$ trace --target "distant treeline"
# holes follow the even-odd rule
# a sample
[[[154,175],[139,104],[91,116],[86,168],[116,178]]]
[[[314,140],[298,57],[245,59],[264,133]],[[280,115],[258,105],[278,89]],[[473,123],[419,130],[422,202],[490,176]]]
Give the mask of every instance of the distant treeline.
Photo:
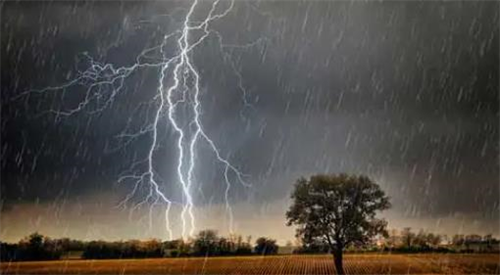
[[[498,252],[500,241],[494,238],[491,234],[483,236],[475,234],[463,235],[456,235],[450,236],[432,233],[421,230],[418,232],[414,232],[408,227],[400,231],[396,230],[391,230],[386,238],[379,240],[379,245],[387,251],[410,253],[413,252],[454,252],[461,253],[484,252]]]
[[[413,232],[409,227],[402,230],[390,230],[386,236],[373,240],[369,243],[362,246],[354,245],[347,248],[345,252],[364,252],[375,251],[379,252],[412,253],[438,252],[447,253],[456,253],[499,252],[500,245],[500,241],[494,238],[490,235],[481,236],[476,234],[464,235],[455,235],[451,237],[444,235],[432,233],[421,230],[418,232]],[[303,242],[298,248],[294,250],[294,253],[309,253],[313,254],[318,253],[329,253],[329,246],[322,243],[311,243]]]
[[[0,243],[0,261],[25,260],[55,260],[61,257],[62,252],[58,246],[57,242],[54,241],[37,233],[34,233],[29,236],[23,239],[16,244]]]
[[[153,239],[145,241],[134,240],[110,242],[104,241],[82,241],[65,238],[59,239],[52,239],[37,233],[33,233],[16,244],[0,243],[0,261],[56,260],[75,252],[80,252],[80,257],[84,259],[114,259],[137,258],[153,258],[187,256],[219,256],[242,255],[267,255],[276,254],[278,250],[278,246],[275,240],[264,237],[258,238],[252,246],[251,241],[251,237],[247,237],[244,241],[241,236],[222,237],[218,235],[216,231],[210,230],[203,230],[196,237],[185,241],[180,239],[171,241],[161,241],[157,239]]]
[[[159,258],[165,257],[224,256],[251,255],[268,255],[277,254],[279,248],[275,240],[262,236],[252,243],[252,238],[235,235],[228,237],[219,236],[215,230],[205,230],[200,232],[193,238],[183,240],[161,241],[157,239],[152,239],[144,241],[135,240],[110,242],[104,241],[83,241],[66,238],[58,239],[52,239],[37,233],[34,233],[15,244],[4,243],[0,242],[0,261],[54,260],[76,254],[78,258],[89,259]],[[457,253],[482,252],[499,252],[500,242],[490,235],[483,236],[477,235],[455,235],[451,237],[422,231],[415,233],[409,227],[400,231],[391,229],[385,237],[372,240],[368,245],[359,246],[353,245],[347,248],[346,252],[358,252],[383,251],[395,253],[412,253],[435,252]],[[320,243],[308,243],[302,240],[293,245],[291,243],[287,244],[289,253],[305,254],[330,253],[327,245]]]

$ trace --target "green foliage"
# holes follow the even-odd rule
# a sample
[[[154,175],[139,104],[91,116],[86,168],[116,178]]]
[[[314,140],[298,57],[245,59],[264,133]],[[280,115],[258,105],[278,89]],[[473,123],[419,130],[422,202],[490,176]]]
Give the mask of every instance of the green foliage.
[[[297,235],[302,238],[304,243],[321,242],[327,244],[334,255],[335,264],[338,273],[343,275],[342,258],[343,249],[351,245],[359,245],[367,243],[374,237],[378,235],[386,235],[386,221],[375,217],[378,212],[390,208],[389,199],[376,183],[367,177],[342,174],[337,175],[319,175],[313,176],[308,180],[304,178],[299,179],[291,196],[293,202],[286,214],[287,225],[297,225]]]
[[[298,225],[297,234],[302,237],[305,242],[320,240],[329,244],[332,248],[341,249],[353,243],[365,243],[378,234],[385,234],[386,221],[375,217],[378,211],[384,210],[390,207],[389,199],[376,183],[372,182],[367,176],[351,176],[344,174],[339,175],[316,175],[307,180],[303,178],[299,179],[292,194],[293,203],[286,214],[288,225]]]

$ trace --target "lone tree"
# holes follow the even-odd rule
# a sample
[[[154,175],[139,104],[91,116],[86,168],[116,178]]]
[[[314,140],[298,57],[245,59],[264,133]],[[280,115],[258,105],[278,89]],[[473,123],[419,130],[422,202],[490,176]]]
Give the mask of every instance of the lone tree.
[[[344,248],[354,244],[364,244],[378,234],[386,235],[386,221],[375,217],[377,212],[390,208],[389,199],[377,184],[367,177],[343,174],[337,175],[315,175],[308,180],[304,178],[299,179],[291,196],[293,202],[286,214],[288,226],[297,225],[297,236],[301,237],[306,242],[320,241],[328,245],[333,256],[336,269],[338,274],[344,274],[342,257]]]

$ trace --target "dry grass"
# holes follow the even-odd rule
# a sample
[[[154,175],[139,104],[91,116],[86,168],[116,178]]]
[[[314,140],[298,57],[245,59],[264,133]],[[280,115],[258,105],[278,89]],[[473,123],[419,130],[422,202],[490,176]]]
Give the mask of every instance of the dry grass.
[[[1,274],[8,274],[334,274],[335,270],[331,256],[327,255],[286,255],[262,257],[257,256],[245,257],[191,258],[176,258],[129,260],[78,260],[35,262],[23,262],[1,263]],[[346,273],[351,274],[500,274],[500,255],[494,254],[481,254],[473,255],[459,254],[447,255],[443,254],[425,255],[415,255],[360,254],[356,255],[346,255],[344,264]]]

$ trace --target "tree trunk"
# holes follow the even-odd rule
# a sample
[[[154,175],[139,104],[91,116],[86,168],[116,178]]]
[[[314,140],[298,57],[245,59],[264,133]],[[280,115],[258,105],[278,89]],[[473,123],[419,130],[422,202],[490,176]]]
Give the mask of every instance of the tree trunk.
[[[343,252],[341,248],[340,250],[338,250],[333,253],[334,257],[334,262],[337,273],[337,274],[341,275],[345,274],[343,267]]]

